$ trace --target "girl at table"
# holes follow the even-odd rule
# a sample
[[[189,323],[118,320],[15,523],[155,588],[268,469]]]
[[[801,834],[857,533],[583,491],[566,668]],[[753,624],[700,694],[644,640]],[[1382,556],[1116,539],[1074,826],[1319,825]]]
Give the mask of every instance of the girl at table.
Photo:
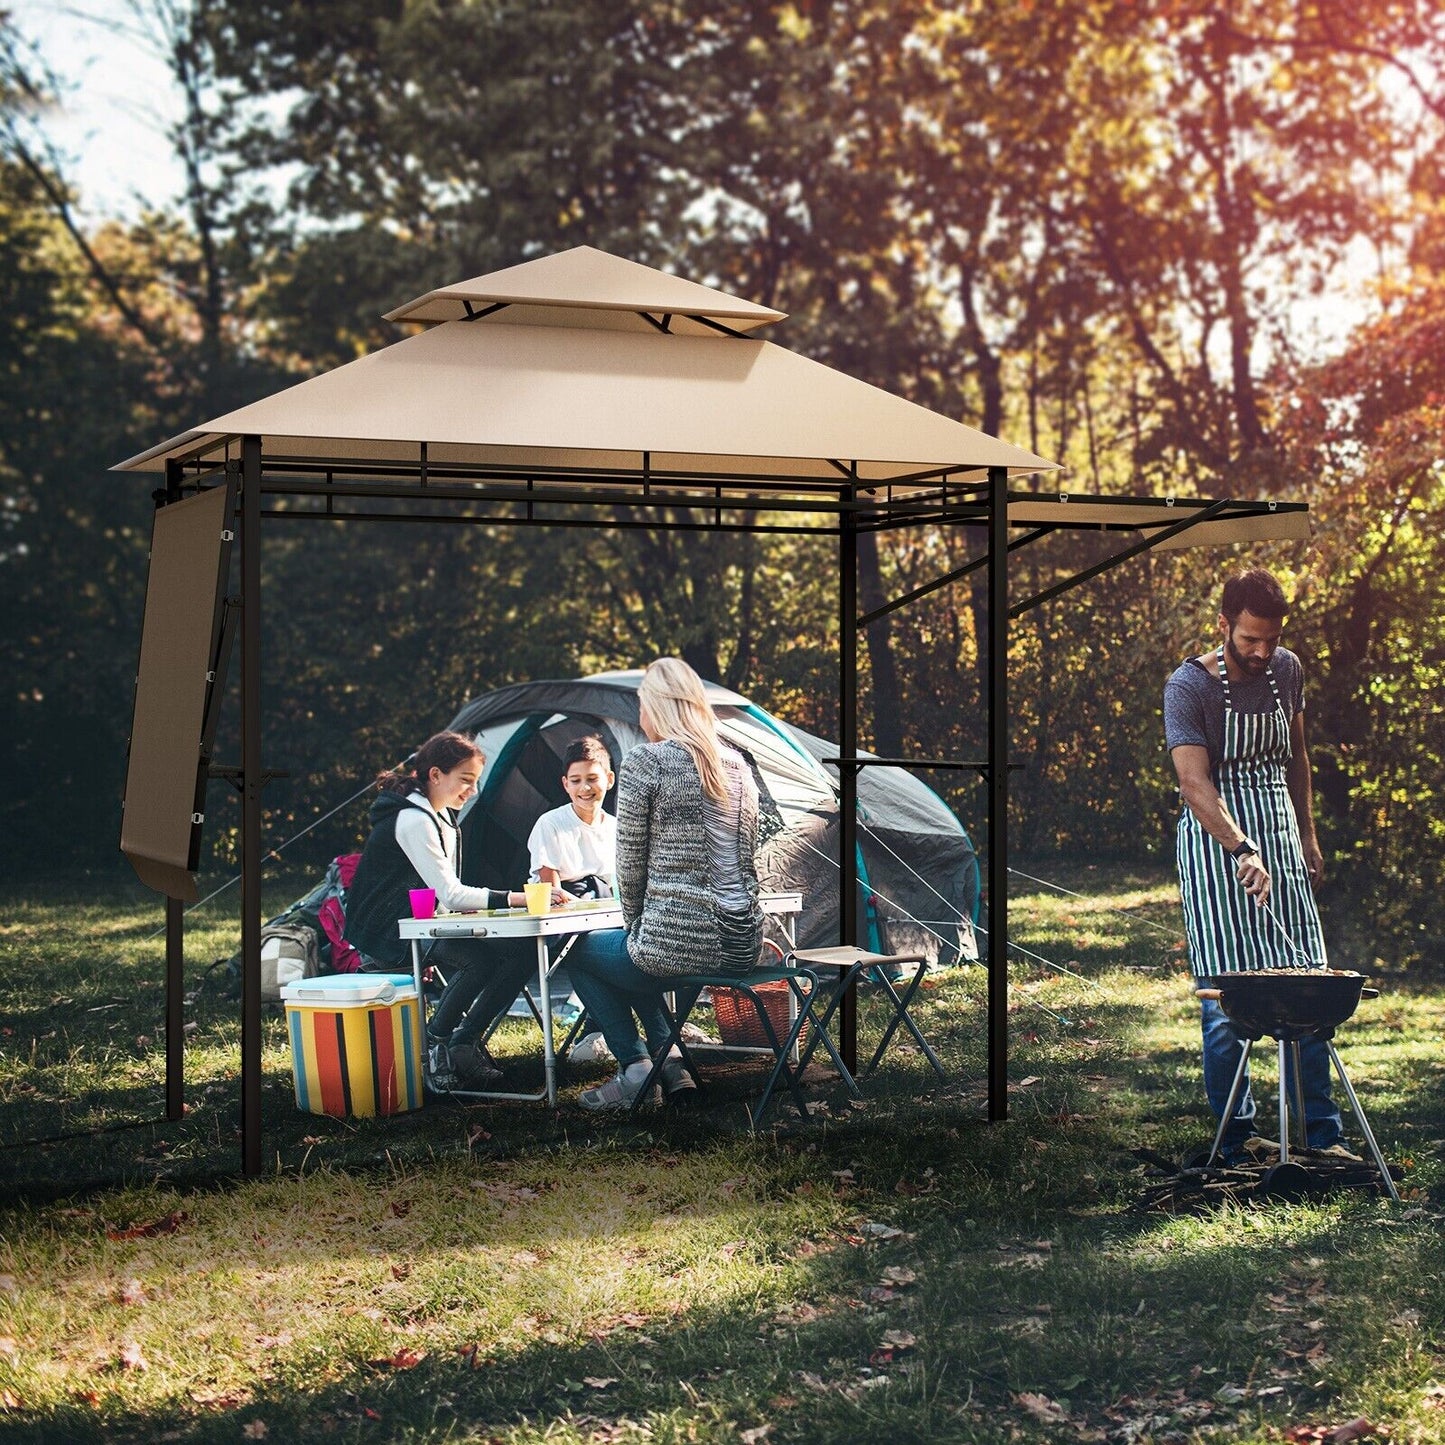
[[[371,831],[346,900],[346,938],[373,962],[370,966],[388,971],[410,971],[410,948],[398,935],[397,920],[410,914],[410,889],[433,888],[439,911],[465,911],[523,905],[526,897],[521,891],[469,886],[460,881],[461,843],[458,815],[475,791],[486,759],[472,740],[452,731],[430,737],[405,764],[377,778],[379,794],[370,810]],[[527,940],[480,942],[460,939],[433,942],[426,961],[439,965],[448,980],[427,1027],[431,1071],[440,1084],[453,1076],[461,1087],[479,1087],[501,1075],[479,1041],[483,1029],[513,1002],[536,970],[535,951]],[[554,888],[554,906],[567,897]]]
[[[776,817],[776,808],[750,759],[721,739],[700,678],[688,664],[677,658],[660,658],[646,669],[638,693],[641,727],[649,742],[632,750],[623,761],[617,793],[617,892],[623,910],[624,930],[590,935],[569,965],[573,985],[620,1065],[616,1077],[579,1095],[584,1109],[629,1108],[650,1071],[649,1049],[659,1051],[669,1033],[661,997],[669,975],[747,971],[756,966],[764,936],[755,859],[762,811]],[[663,1062],[663,1089],[672,1097],[696,1086],[676,1054]],[[647,1045],[640,1038],[633,1014],[640,1018]]]

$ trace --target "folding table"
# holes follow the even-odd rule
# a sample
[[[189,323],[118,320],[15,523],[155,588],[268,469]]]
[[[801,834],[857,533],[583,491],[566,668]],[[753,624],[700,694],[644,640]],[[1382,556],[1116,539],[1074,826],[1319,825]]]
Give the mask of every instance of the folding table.
[[[578,899],[539,915],[529,914],[523,907],[444,914],[428,920],[398,919],[399,936],[410,944],[414,981],[422,998],[425,944],[442,939],[473,939],[479,941],[522,938],[534,938],[537,952],[539,1011],[543,1041],[544,1087],[536,1093],[455,1089],[448,1091],[460,1097],[556,1103],[556,1054],[552,1014],[550,981],[552,970],[547,948],[547,939],[623,927],[622,911],[619,901]],[[762,893],[760,902],[765,914],[778,920],[791,943],[793,921],[802,908],[801,892]]]

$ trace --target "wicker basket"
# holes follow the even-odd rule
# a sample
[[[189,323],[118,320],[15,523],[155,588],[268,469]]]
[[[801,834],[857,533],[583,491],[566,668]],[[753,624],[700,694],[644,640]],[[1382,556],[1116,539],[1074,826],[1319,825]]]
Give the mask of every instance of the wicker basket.
[[[709,990],[719,1036],[724,1044],[735,1047],[770,1048],[769,1044],[752,1002],[746,995],[730,988],[714,987]],[[784,979],[754,986],[754,991],[762,1000],[780,1045],[785,1041],[792,1026],[789,985]],[[810,1025],[805,1025],[799,1041],[805,1043]]]

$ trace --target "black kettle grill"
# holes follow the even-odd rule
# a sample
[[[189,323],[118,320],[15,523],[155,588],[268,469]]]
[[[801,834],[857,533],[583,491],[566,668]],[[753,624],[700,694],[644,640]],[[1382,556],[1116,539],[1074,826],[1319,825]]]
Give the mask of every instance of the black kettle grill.
[[[1307,1150],[1299,1055],[1299,1040],[1312,1037],[1323,1041],[1391,1199],[1399,1203],[1397,1189],[1332,1039],[1338,1026],[1352,1016],[1362,997],[1378,997],[1377,990],[1365,987],[1365,976],[1357,972],[1309,967],[1224,973],[1201,981],[1198,997],[1215,999],[1241,1038],[1241,1055],[1226,1106],[1204,1168],[1212,1166],[1218,1156],[1225,1129],[1238,1104],[1253,1044],[1265,1035],[1276,1039],[1278,1047],[1280,1161],[1261,1178],[1261,1193],[1299,1199],[1314,1192],[1314,1182],[1307,1169],[1289,1159],[1290,1098],[1287,1085],[1286,1048],[1290,1050],[1294,1067],[1294,1106],[1300,1150]]]

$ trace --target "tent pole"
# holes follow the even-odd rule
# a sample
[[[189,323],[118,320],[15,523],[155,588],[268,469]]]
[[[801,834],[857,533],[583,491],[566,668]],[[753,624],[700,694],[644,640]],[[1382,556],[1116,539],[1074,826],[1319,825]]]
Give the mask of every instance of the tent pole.
[[[242,616],[241,697],[242,849],[242,1001],[241,1076],[242,1164],[245,1176],[261,1173],[261,799],[262,787],[260,524],[261,438],[245,436],[241,448],[241,516],[240,521]]]
[[[988,983],[988,1118],[994,1122],[1007,1118],[1008,1050],[1007,1012],[1008,996],[1007,959],[1007,841],[1009,765],[1008,688],[1008,469],[989,468],[990,507],[988,529],[989,590],[987,686],[988,765],[987,880],[989,925],[987,955]]]
[[[853,762],[857,753],[857,514],[848,506],[839,514],[839,676],[840,944],[852,946],[858,943],[857,834],[857,769]],[[844,1064],[856,1071],[857,1045],[856,981],[847,990],[839,1007],[839,1035]],[[855,497],[850,488],[848,502]]]

